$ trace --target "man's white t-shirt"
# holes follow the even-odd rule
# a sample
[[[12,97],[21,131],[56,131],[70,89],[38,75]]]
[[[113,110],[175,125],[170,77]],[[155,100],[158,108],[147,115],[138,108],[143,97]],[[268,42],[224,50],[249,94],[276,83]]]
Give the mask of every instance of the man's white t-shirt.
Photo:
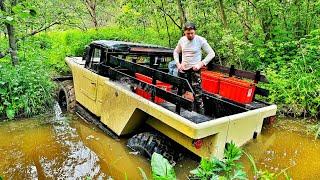
[[[199,62],[202,61],[206,65],[214,58],[215,54],[213,50],[207,42],[205,38],[201,37],[202,36],[195,35],[194,39],[190,40],[188,40],[186,36],[181,37],[174,51],[174,58],[177,64],[178,62],[179,64],[179,53],[182,53],[182,61],[183,63],[184,61],[186,70],[190,69],[191,68]],[[205,51],[208,55],[202,60],[202,54],[201,49]]]

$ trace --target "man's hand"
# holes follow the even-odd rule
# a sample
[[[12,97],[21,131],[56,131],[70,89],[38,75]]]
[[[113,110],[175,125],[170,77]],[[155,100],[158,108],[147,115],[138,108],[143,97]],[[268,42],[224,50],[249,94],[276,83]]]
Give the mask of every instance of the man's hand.
[[[182,63],[178,63],[177,65],[177,69],[178,67],[179,72],[183,72],[185,69],[185,64],[183,61]]]
[[[189,100],[193,102],[194,101],[194,97],[192,93],[188,91],[186,91],[185,94],[181,95],[184,96],[182,97]]]
[[[194,66],[193,65],[193,70],[196,71],[197,71],[203,67],[204,65],[205,64],[201,61],[199,62]]]

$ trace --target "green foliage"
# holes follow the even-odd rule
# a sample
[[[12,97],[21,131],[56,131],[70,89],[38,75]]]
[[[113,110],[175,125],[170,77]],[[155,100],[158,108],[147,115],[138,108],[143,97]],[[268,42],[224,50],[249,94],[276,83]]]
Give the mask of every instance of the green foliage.
[[[223,1],[223,8],[212,1],[189,1],[181,0],[182,8],[178,5],[177,1],[166,1],[160,0],[144,1],[140,0],[124,1],[115,0],[111,2],[95,1],[72,1],[64,0],[60,1],[50,0],[39,1],[35,0],[25,1],[14,1],[4,0],[4,4],[6,8],[0,11],[0,53],[8,51],[7,36],[2,35],[7,31],[4,23],[12,24],[15,28],[15,36],[18,41],[18,53],[20,60],[25,61],[39,60],[56,73],[67,73],[68,69],[63,61],[66,56],[81,56],[85,45],[96,39],[109,39],[148,43],[174,47],[181,35],[180,24],[181,19],[180,7],[185,12],[187,20],[195,22],[198,28],[197,34],[205,37],[214,49],[218,57],[218,63],[225,65],[235,64],[239,69],[252,70],[261,70],[271,82],[265,86],[272,93],[267,100],[278,105],[280,112],[297,116],[311,116],[316,117],[320,109],[319,51],[320,43],[319,37],[320,25],[320,1],[296,1],[292,2],[275,0],[245,1]],[[226,25],[222,21],[222,9],[225,13]],[[13,111],[8,109],[7,114],[12,117]],[[70,30],[70,27],[87,31]],[[95,19],[98,25],[92,29]],[[9,62],[8,58],[0,60],[2,62]],[[85,2],[92,2],[91,7]],[[36,32],[46,32],[41,34]]]
[[[271,58],[275,61],[270,63],[270,64],[266,70],[266,72],[271,83],[266,87],[271,91],[271,95],[269,96],[269,100],[278,104],[280,108],[284,112],[299,116],[306,115],[316,116],[319,112],[320,106],[320,60],[319,62],[320,54],[320,31],[314,31],[308,36],[297,41],[280,44],[272,50],[273,52]],[[283,49],[287,49],[286,52],[287,55],[282,54],[278,55]]]
[[[308,132],[314,133],[314,138],[315,140],[319,138],[320,134],[320,123],[318,123],[314,125],[310,125],[308,128]]]
[[[53,85],[50,81],[50,77],[59,74],[66,74],[69,70],[64,60],[65,56],[82,56],[83,51],[85,46],[91,42],[98,39],[119,40],[137,42],[144,42],[162,45],[166,45],[167,41],[164,39],[158,39],[159,35],[163,36],[164,32],[159,32],[148,29],[142,30],[131,28],[123,29],[116,27],[108,28],[99,29],[99,31],[93,30],[84,31],[76,30],[70,30],[62,32],[54,32],[41,34],[21,40],[18,44],[20,48],[19,57],[21,64],[15,68],[11,67],[7,62],[5,58],[1,60],[2,64],[1,77],[1,92],[2,96],[0,100],[4,103],[0,107],[0,116],[3,115],[11,119],[18,115],[30,116],[44,112],[52,100]],[[11,85],[15,87],[17,86],[19,92],[9,91]],[[6,47],[6,41],[0,41],[0,47]],[[43,76],[35,77],[40,74]],[[18,96],[20,92],[22,96]]]
[[[53,91],[55,86],[51,80],[47,70],[48,69],[36,62],[24,62],[14,68],[9,64],[4,63],[0,64],[0,102],[1,100],[0,109],[0,117],[6,117],[10,119],[14,118],[16,116],[29,116],[47,112],[53,103]]]
[[[239,161],[243,154],[246,155],[250,163],[253,174],[253,179],[262,180],[274,180],[283,175],[284,178],[288,180],[292,179],[286,172],[290,167],[282,170],[277,174],[264,170],[258,169],[255,162],[253,157],[249,154],[245,153],[242,149],[238,147],[232,142],[228,144],[228,145],[224,152],[224,159],[220,160],[214,157],[210,159],[202,158],[202,159],[198,167],[190,172],[189,179],[193,179],[206,180],[210,179],[213,180],[234,180],[232,179],[243,180],[248,179],[247,173],[243,171],[243,166]],[[151,160],[152,174],[154,179],[176,179],[175,173],[173,168],[165,158],[160,154],[154,153]],[[148,179],[144,171],[140,167],[139,169],[144,180]]]
[[[151,160],[152,171],[152,175],[153,179],[158,180],[171,180],[176,179],[175,170],[174,172],[173,166],[169,163],[167,159],[166,159],[161,155],[157,153],[153,153]]]
[[[210,159],[202,159],[199,166],[194,170],[190,172],[193,176],[194,179],[247,179],[247,175],[246,174],[243,170],[243,168],[242,164],[238,162],[238,161],[242,155],[243,151],[232,142],[227,146],[227,147],[224,153],[224,158],[221,160],[216,159],[218,158],[213,157]]]
[[[298,1],[290,2],[271,0],[263,0],[255,2],[235,1],[222,1],[225,7],[219,7],[214,1],[181,1],[188,20],[196,23],[198,27],[197,34],[205,37],[214,49],[218,57],[218,63],[225,65],[229,65],[233,64],[240,69],[251,70],[260,70],[266,74],[271,83],[266,86],[271,92],[270,101],[277,104],[280,110],[287,114],[300,116],[305,115],[314,117],[318,114],[320,109],[319,94],[319,46],[319,15],[320,3],[317,1]],[[165,18],[159,19],[162,16],[170,19],[168,28],[177,31],[176,24],[180,23],[174,20],[181,18],[178,10],[176,1],[166,1],[156,0],[146,3],[142,3],[138,0],[126,2],[122,7],[125,11],[116,18],[122,20],[117,24],[128,26],[132,25],[159,28],[166,28],[166,23]],[[227,22],[227,26],[224,25],[221,15],[221,10],[224,10]]]
[[[93,30],[93,29],[85,31],[75,30],[69,30],[62,32],[52,32],[44,34],[37,35],[19,42],[21,49],[19,56],[22,61],[31,61],[38,60],[43,62],[46,66],[50,68],[57,73],[68,73],[68,68],[64,62],[64,58],[68,56],[82,56],[85,46],[91,42],[95,40],[103,39],[110,40],[116,40],[136,42],[141,42],[160,45],[167,46],[167,41],[163,38],[158,38],[164,36],[165,32],[161,31],[159,32],[149,29],[128,28],[124,29],[117,27],[111,27],[107,28],[102,28],[98,30]]]
[[[315,139],[317,139],[320,135],[320,125],[318,125],[318,128],[315,134]]]

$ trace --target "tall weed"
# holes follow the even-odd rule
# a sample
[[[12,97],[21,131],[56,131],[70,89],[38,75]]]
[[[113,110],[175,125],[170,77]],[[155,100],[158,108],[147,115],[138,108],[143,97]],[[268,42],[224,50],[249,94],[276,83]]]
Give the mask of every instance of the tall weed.
[[[239,161],[243,153],[241,149],[237,147],[232,141],[227,147],[224,152],[224,159],[220,160],[214,157],[207,159],[203,158],[200,163],[200,165],[196,169],[191,171],[190,173],[192,174],[192,179],[247,179],[247,175],[246,174],[243,170],[243,166],[242,165]]]
[[[30,116],[42,113],[48,112],[53,103],[53,91],[55,87],[54,83],[51,80],[47,68],[39,63],[35,62],[21,62],[18,66],[14,67],[10,64],[1,63],[0,68],[0,117],[6,117],[11,119],[17,116]]]

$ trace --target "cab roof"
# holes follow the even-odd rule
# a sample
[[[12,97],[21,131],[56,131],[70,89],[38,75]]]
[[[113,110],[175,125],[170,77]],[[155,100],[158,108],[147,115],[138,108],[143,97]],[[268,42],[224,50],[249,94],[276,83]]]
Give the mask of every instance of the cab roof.
[[[105,48],[114,52],[121,52],[144,53],[153,53],[173,54],[173,50],[174,49],[161,46],[149,44],[136,43],[130,42],[121,41],[105,40],[99,40],[91,42],[91,45],[100,46],[100,47]]]

